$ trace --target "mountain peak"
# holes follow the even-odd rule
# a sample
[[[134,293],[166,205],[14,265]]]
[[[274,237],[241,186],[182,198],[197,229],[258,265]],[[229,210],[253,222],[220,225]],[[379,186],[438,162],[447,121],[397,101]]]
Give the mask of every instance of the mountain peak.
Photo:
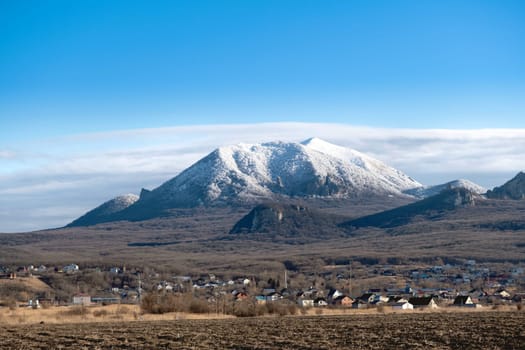
[[[69,226],[67,227],[92,225],[98,223],[109,221],[112,219],[112,215],[121,211],[127,208],[132,205],[139,200],[139,196],[132,194],[126,194],[124,195],[118,196],[104,203],[75,220],[66,226]]]
[[[317,137],[311,137],[299,143],[305,146],[320,145],[322,145],[337,146],[333,144],[321,139]]]
[[[436,195],[445,190],[449,189],[464,188],[476,194],[483,194],[487,192],[487,189],[469,180],[465,179],[457,179],[446,183],[437,185],[429,186],[424,186],[419,188],[411,189],[404,193],[414,196],[418,198],[424,198]]]
[[[516,176],[501,186],[497,187],[487,192],[487,197],[491,198],[502,199],[515,199],[513,200],[525,199],[525,172],[520,171]]]
[[[373,159],[355,150],[337,145],[331,143],[316,137],[312,137],[300,143],[307,148],[313,150],[326,154],[339,158],[349,160],[360,158],[363,162],[366,158],[367,161]]]
[[[258,144],[240,144],[218,148],[170,180],[151,191],[142,191],[138,201],[113,217],[126,220],[143,220],[148,218],[166,215],[166,211],[176,208],[190,208],[202,206],[218,206],[251,205],[263,202],[299,198],[353,199],[373,196],[390,196],[407,197],[402,192],[422,185],[405,174],[380,161],[351,149],[331,144],[318,138],[312,138],[301,143],[283,142],[270,142]]]

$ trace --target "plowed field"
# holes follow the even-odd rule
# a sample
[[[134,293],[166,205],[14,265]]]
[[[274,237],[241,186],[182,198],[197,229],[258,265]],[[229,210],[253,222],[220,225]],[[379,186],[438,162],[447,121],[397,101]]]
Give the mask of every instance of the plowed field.
[[[0,325],[0,349],[462,349],[525,349],[525,312],[476,312],[454,313],[414,313],[404,314],[377,314],[363,315],[228,319],[218,320],[181,320],[148,322],[142,321],[123,323],[45,324],[27,325]]]

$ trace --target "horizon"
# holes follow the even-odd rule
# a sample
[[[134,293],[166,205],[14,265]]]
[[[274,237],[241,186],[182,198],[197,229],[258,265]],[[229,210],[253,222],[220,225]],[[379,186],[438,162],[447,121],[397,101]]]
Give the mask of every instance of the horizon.
[[[155,188],[218,146],[242,142],[299,141],[315,136],[341,146],[350,147],[378,159],[429,185],[465,178],[488,188],[501,185],[525,168],[525,51],[525,3],[515,0],[482,3],[469,0],[460,3],[451,0],[423,3],[413,0],[391,1],[267,1],[263,2],[165,1],[154,2],[94,1],[89,3],[62,1],[2,2],[0,13],[0,232],[22,232],[61,226],[107,200],[124,193],[138,193],[142,187]]]
[[[242,143],[249,144],[278,141],[289,142],[301,142],[312,137],[359,151],[380,160],[404,173],[425,185],[436,185],[459,179],[467,179],[488,189],[501,185],[525,168],[525,164],[520,152],[525,146],[525,130],[436,130],[380,129],[357,127],[339,124],[267,123],[261,124],[190,126],[87,134],[42,141],[48,151],[43,164],[28,170],[26,164],[2,175],[7,182],[0,184],[0,207],[11,208],[10,212],[0,212],[2,227],[0,232],[22,232],[61,227],[112,198],[126,194],[139,194],[142,188],[151,189],[158,187],[218,147]],[[75,148],[64,154],[62,144],[73,141],[81,150],[83,144],[97,144],[96,148],[87,153],[78,152]],[[318,136],[305,136],[311,129],[317,129]],[[487,148],[475,148],[478,143],[487,143]],[[355,145],[367,146],[365,152]],[[436,153],[428,153],[428,149],[434,147]],[[231,136],[232,129],[238,132],[237,136]],[[30,216],[31,221],[20,221]],[[348,133],[355,136],[351,139],[347,138]],[[274,135],[273,139],[268,139],[266,135]],[[500,164],[490,164],[496,160]]]

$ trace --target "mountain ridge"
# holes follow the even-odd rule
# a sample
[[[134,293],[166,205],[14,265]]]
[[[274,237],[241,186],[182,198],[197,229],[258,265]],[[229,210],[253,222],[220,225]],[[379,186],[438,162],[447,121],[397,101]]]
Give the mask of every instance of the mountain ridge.
[[[437,216],[444,212],[454,210],[461,207],[476,206],[476,201],[483,200],[483,197],[465,188],[448,188],[435,195],[416,202],[389,210],[351,220],[341,224],[342,227],[346,227],[352,229],[366,227],[391,228],[405,225],[409,223],[417,217],[423,217],[427,219]]]
[[[494,189],[487,192],[487,197],[497,199],[511,199],[516,200],[525,199],[525,172],[519,172],[516,176],[511,179],[501,186],[495,187]]]
[[[299,143],[278,141],[256,144],[244,143],[217,148],[174,177],[152,190],[142,189],[139,199],[118,211],[100,217],[94,216],[90,224],[121,220],[138,221],[159,217],[169,216],[172,209],[204,207],[237,206],[252,207],[263,202],[288,202],[295,199],[304,200],[319,198],[356,201],[360,200],[365,202],[372,197],[381,198],[391,197],[407,199],[416,199],[435,194],[440,189],[448,187],[463,187],[467,182],[470,187],[482,188],[466,180],[459,180],[436,186],[424,186],[406,174],[380,161],[358,151],[329,143],[314,137]],[[69,225],[77,226],[81,221],[77,219]]]

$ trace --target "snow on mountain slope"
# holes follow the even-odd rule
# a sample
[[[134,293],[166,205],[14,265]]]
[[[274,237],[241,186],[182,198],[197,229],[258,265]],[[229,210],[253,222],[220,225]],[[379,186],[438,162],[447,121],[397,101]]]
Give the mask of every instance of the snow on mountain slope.
[[[128,194],[119,196],[108,201],[88,212],[84,215],[67,225],[68,227],[75,226],[84,226],[107,221],[111,220],[112,215],[121,211],[125,209],[135,203],[139,198],[139,196],[132,194]]]
[[[376,182],[370,177],[375,177],[380,183],[386,186],[392,185],[398,190],[402,191],[420,186],[422,186],[420,183],[398,170],[389,166],[382,162],[369,156],[355,150],[328,143],[318,138],[311,138],[301,143],[309,148],[334,157],[343,161],[347,161],[361,169],[370,172],[365,175],[363,180],[370,180]]]
[[[329,197],[340,198],[371,194],[384,195],[402,195],[405,190],[421,187],[421,184],[399,171],[379,161],[356,151],[338,146],[314,138],[301,143],[272,142],[260,144],[241,144],[232,146],[220,147],[172,179],[142,197],[134,206],[139,206],[144,202],[155,203],[161,207],[192,207],[202,205],[221,205],[235,203],[251,203],[277,196],[300,197]]]
[[[443,184],[431,186],[424,186],[420,188],[411,189],[403,192],[416,197],[423,198],[429,197],[438,194],[444,190],[449,189],[463,188],[468,190],[475,194],[484,194],[488,191],[485,188],[471,181],[464,179],[458,179]]]

